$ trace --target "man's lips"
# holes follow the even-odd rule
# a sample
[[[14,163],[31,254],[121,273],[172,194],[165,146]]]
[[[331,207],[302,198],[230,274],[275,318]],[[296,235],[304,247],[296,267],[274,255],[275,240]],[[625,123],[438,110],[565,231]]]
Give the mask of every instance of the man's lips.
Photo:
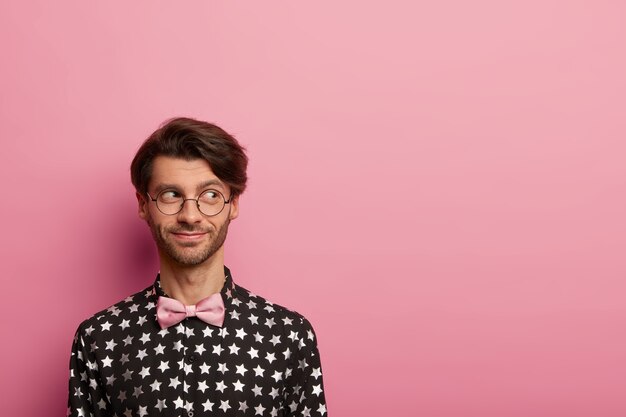
[[[172,232],[173,235],[177,238],[183,240],[197,240],[203,237],[208,233],[206,232]]]

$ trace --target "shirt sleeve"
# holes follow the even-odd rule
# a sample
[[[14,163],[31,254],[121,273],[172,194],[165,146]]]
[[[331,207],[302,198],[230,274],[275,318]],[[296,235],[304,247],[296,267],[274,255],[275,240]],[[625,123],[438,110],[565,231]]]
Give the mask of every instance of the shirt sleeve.
[[[296,416],[319,417],[327,415],[323,383],[321,363],[315,333],[311,325],[305,318],[301,317],[297,340],[294,340],[294,353],[291,358],[292,362],[290,374],[286,377],[284,411],[284,416]]]
[[[98,362],[92,351],[91,347],[87,345],[86,337],[80,326],[74,338],[72,348],[70,360],[70,371],[67,416],[76,417],[97,417],[107,415],[108,402],[106,399],[105,390],[100,381]]]

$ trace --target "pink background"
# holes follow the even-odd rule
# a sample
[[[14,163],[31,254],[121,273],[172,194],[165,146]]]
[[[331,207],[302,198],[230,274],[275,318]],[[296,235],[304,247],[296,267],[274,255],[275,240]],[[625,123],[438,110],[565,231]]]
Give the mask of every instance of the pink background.
[[[167,117],[186,115],[216,122],[239,138],[250,152],[250,182],[227,244],[227,262],[239,284],[308,316],[318,331],[330,416],[512,417],[517,416],[626,416],[626,348],[626,255],[626,46],[626,6],[620,1],[456,1],[428,2],[139,2],[1,2],[0,11],[1,75],[2,272],[1,414],[30,417],[65,415],[70,340],[81,320],[153,282],[157,262],[148,230],[138,218],[128,167],[139,144]]]

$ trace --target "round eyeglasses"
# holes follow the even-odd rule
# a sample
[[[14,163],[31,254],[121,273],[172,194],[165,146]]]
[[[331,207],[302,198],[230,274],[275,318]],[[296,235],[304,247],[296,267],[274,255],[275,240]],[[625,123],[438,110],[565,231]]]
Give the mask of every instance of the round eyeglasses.
[[[146,193],[151,201],[155,202],[158,210],[165,215],[174,215],[179,213],[183,208],[185,202],[189,200],[195,201],[199,211],[206,216],[214,216],[219,214],[224,208],[226,204],[230,203],[230,199],[226,200],[223,194],[217,190],[209,189],[205,190],[196,199],[190,198],[185,199],[177,190],[166,189],[162,191],[154,198],[147,192]]]

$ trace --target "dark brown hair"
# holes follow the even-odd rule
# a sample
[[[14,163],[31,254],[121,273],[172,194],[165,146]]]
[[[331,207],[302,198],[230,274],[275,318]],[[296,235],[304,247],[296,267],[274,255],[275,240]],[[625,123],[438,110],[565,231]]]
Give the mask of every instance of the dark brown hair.
[[[231,188],[231,196],[238,196],[245,190],[247,179],[246,171],[248,162],[245,150],[235,138],[216,125],[206,122],[182,117],[168,120],[157,129],[140,147],[131,164],[131,180],[136,190],[142,194],[146,192],[151,178],[153,159],[158,156],[166,156],[180,158],[187,160],[200,159],[206,160],[217,177]]]

